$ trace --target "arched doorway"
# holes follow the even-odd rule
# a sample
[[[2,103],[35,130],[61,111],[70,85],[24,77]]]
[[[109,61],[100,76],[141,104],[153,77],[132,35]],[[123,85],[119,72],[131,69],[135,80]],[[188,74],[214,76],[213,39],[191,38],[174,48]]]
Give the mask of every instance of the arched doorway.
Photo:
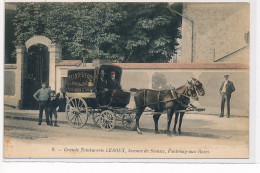
[[[23,108],[26,109],[36,109],[38,108],[38,104],[33,97],[33,95],[40,87],[41,89],[41,83],[46,81],[48,86],[49,76],[49,60],[50,54],[47,46],[46,46],[42,44],[35,44],[28,48],[28,50],[25,54],[24,65],[25,69],[23,89],[23,94],[24,98],[23,103]]]
[[[25,42],[25,48],[23,45],[19,46],[16,46],[17,67],[16,72],[16,80],[15,95],[17,108],[22,109],[20,108],[35,109],[38,107],[38,103],[33,99],[33,95],[35,91],[41,87],[41,82],[48,82],[48,84],[52,90],[56,90],[56,77],[55,64],[61,60],[61,46],[57,43],[53,42],[48,38],[44,36],[37,35],[32,37]]]

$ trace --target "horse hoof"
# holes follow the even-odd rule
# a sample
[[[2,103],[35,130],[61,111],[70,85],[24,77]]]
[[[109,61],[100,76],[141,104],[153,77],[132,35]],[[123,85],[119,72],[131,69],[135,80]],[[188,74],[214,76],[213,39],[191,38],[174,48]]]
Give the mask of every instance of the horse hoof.
[[[173,135],[169,132],[167,132],[167,136],[171,136]]]
[[[159,131],[155,131],[155,134],[160,134],[160,132]]]
[[[180,130],[178,133],[178,136],[182,135],[181,134]]]

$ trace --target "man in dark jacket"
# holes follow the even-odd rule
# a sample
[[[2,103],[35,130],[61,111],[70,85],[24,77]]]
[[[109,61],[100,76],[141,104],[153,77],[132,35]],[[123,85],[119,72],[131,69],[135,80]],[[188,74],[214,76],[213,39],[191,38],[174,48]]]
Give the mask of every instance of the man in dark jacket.
[[[107,87],[109,90],[110,91],[115,91],[119,89],[121,89],[121,87],[119,81],[117,80],[115,75],[116,75],[114,71],[113,70],[110,74],[111,78],[112,79],[108,80]]]
[[[100,75],[99,73],[99,78],[97,86],[97,88],[99,100],[100,105],[106,105],[108,104],[109,96],[109,91],[107,87],[107,80],[105,78],[105,74],[104,70],[101,70]]]
[[[116,72],[112,71],[111,73],[110,71],[110,78],[107,82],[107,86],[109,95],[109,102],[110,104],[112,100],[114,96],[114,94],[118,91],[116,90],[121,90],[121,86],[119,81],[120,80],[116,79]]]
[[[229,81],[229,75],[224,75],[225,80],[223,81],[219,90],[220,94],[222,95],[221,106],[221,112],[220,117],[223,117],[224,115],[224,110],[225,102],[227,102],[227,117],[230,118],[230,101],[232,92],[236,91],[235,90],[235,88],[233,82]]]
[[[65,112],[66,104],[66,96],[65,89],[64,88],[60,88],[60,92],[56,95],[56,97],[58,101],[58,105],[59,107],[58,112]]]

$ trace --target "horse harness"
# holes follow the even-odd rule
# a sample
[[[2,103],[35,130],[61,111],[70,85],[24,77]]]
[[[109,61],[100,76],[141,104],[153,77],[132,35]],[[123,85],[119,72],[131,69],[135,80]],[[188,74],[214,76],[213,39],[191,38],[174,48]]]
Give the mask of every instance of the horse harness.
[[[159,111],[160,109],[160,103],[167,103],[171,101],[175,101],[179,103],[182,106],[186,108],[188,105],[184,103],[183,102],[178,95],[178,94],[187,98],[190,98],[188,97],[192,94],[190,93],[189,95],[188,91],[190,91],[186,88],[185,94],[177,93],[178,92],[174,89],[176,88],[174,88],[169,91],[171,91],[172,99],[161,101],[160,102],[160,97],[161,91],[158,91],[157,100],[159,101],[152,103],[146,103],[146,95],[147,90],[144,90],[144,105],[142,106],[146,105],[157,104],[158,108]]]

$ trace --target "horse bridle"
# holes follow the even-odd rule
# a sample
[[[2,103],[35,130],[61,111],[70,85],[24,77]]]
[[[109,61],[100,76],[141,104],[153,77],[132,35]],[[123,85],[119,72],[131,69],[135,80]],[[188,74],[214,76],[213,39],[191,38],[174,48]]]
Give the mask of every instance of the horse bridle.
[[[201,84],[197,79],[196,82],[200,83],[198,85],[193,84],[193,83],[192,81],[192,83],[194,86],[194,87],[196,91],[199,95],[204,95],[202,94],[204,89],[202,83]],[[202,89],[197,88],[199,87]],[[194,79],[193,80],[194,82]]]
[[[193,99],[194,98],[197,96],[197,91],[195,85],[188,83],[188,85],[192,86],[195,91],[196,94],[192,94],[191,89],[187,88],[189,87],[187,86],[184,92],[186,94],[178,93],[179,94],[187,98],[190,98],[191,95]],[[171,88],[171,90],[176,92],[177,93],[175,89],[174,87],[172,90]],[[190,94],[188,93],[190,90]]]
[[[193,97],[191,98],[195,98],[197,95],[197,90],[196,86],[192,83],[193,84],[188,83],[188,85],[189,85],[194,88],[192,89],[196,91],[195,92],[194,94],[190,91],[193,90],[187,87],[186,90],[187,95]],[[190,93],[191,94],[188,93],[189,91]]]

